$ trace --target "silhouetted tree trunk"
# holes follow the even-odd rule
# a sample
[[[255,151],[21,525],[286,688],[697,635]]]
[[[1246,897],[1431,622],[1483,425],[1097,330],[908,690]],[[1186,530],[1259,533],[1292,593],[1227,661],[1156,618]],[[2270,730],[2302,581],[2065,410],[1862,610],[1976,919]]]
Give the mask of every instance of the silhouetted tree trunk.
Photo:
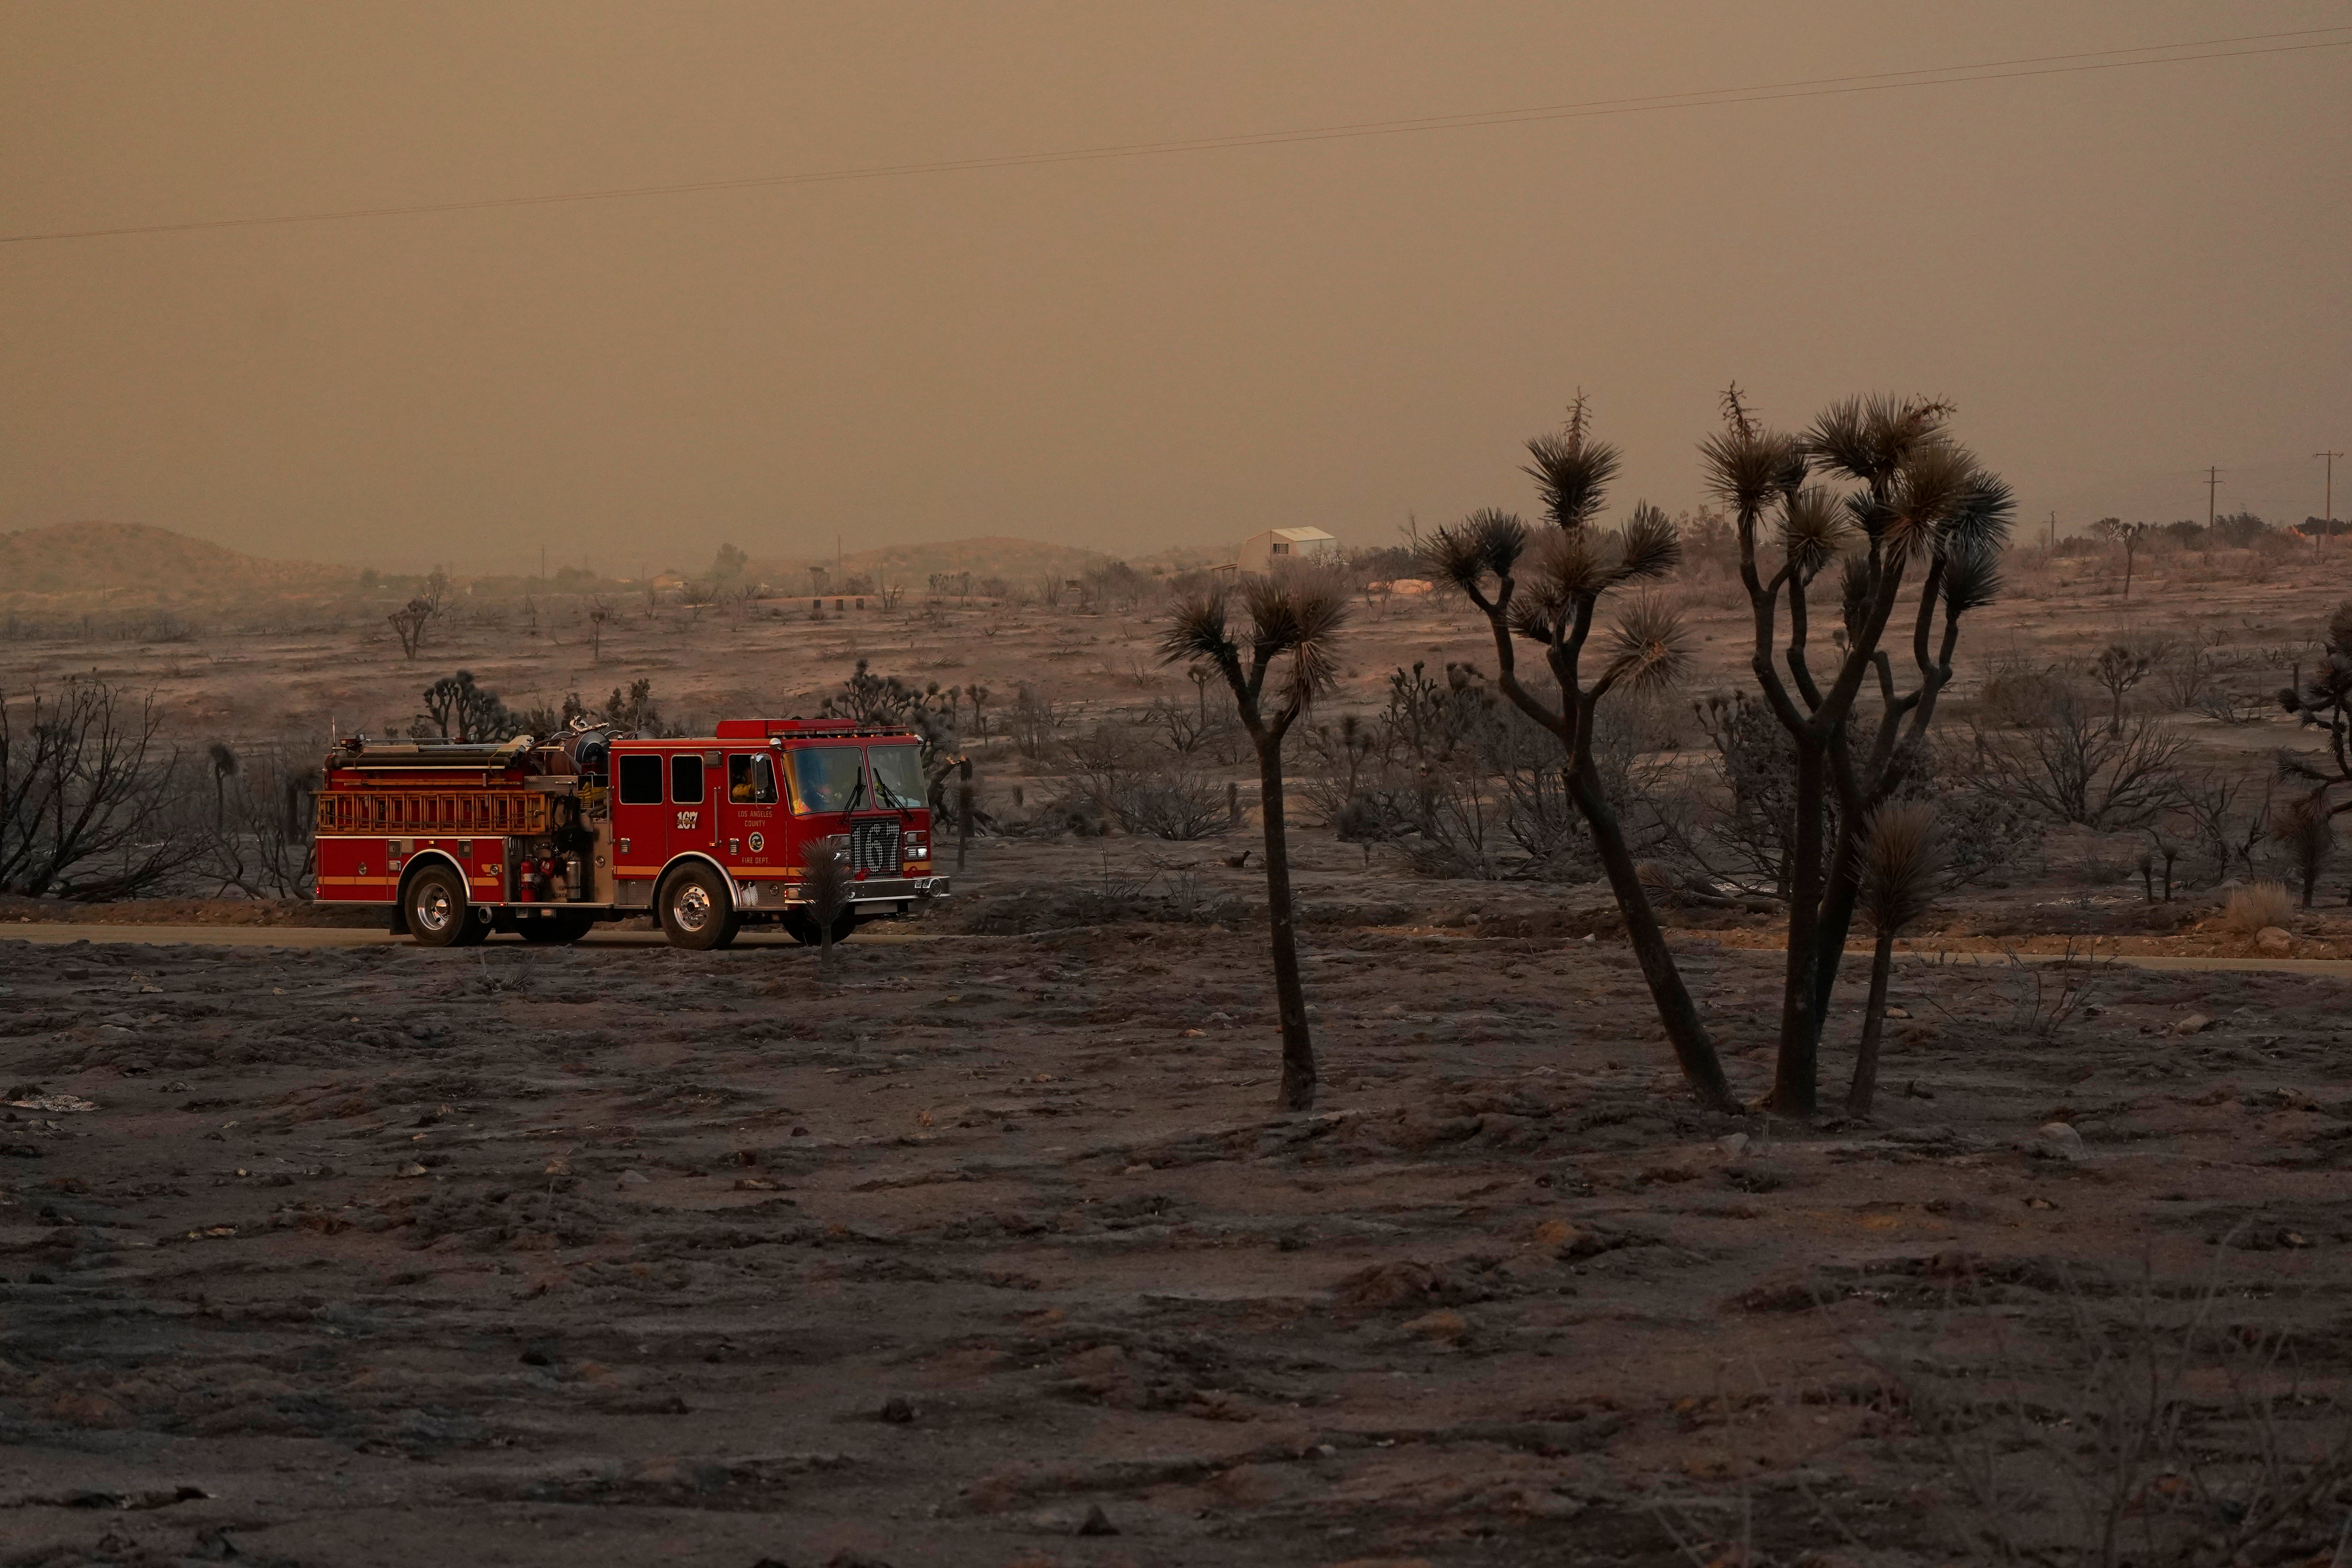
[[[1727,429],[1705,446],[1712,489],[1736,510],[1741,572],[1756,630],[1750,667],[1769,707],[1791,739],[1797,760],[1789,931],[1772,1108],[1789,1115],[1810,1115],[1817,1109],[1819,1049],[1854,907],[1861,824],[1897,788],[1924,739],[1950,670],[1961,616],[1990,601],[1998,589],[1997,558],[2014,509],[2010,489],[1943,435],[1949,410],[1940,403],[1881,397],[1849,399],[1830,407],[1802,437],[1769,433],[1752,418],[1735,387],[1723,399]],[[1832,565],[1841,568],[1842,633],[1837,658],[1816,679],[1808,641],[1811,585]],[[1908,633],[1919,683],[1908,693],[1897,689],[1889,646],[1897,644],[1896,615],[1906,589],[1916,594]],[[1856,700],[1873,686],[1880,706],[1874,734],[1855,737]],[[1846,495],[1807,483],[1814,466],[1863,483]]]
[[[1591,739],[1599,705],[1618,684],[1672,679],[1683,667],[1679,625],[1664,606],[1637,600],[1611,632],[1610,658],[1588,683],[1581,668],[1601,597],[1631,584],[1664,576],[1681,560],[1675,525],[1656,508],[1638,505],[1621,534],[1606,535],[1594,527],[1620,459],[1614,447],[1589,437],[1586,406],[1580,396],[1563,430],[1526,443],[1551,529],[1536,531],[1517,516],[1486,509],[1435,532],[1421,552],[1431,570],[1465,594],[1488,622],[1497,661],[1496,686],[1517,708],[1562,742],[1569,795],[1589,829],[1668,1042],[1694,1096],[1714,1110],[1738,1110],[1714,1044],[1684,983],[1594,762]],[[1541,644],[1559,696],[1557,708],[1531,691],[1518,676],[1517,642]]]
[[[1876,938],[1863,1029],[1854,1073],[1847,1097],[1846,1109],[1848,1115],[1861,1119],[1872,1114],[1891,974],[1891,964],[1895,931],[1883,929]]]
[[[1312,1108],[1317,1088],[1318,1069],[1306,1012],[1296,937],[1294,904],[1287,858],[1281,735],[1255,721],[1255,713],[1245,710],[1257,752],[1261,783],[1261,811],[1265,858],[1271,950],[1282,1041],[1281,1105],[1300,1111]]]
[[[1243,589],[1250,624],[1244,630],[1229,626],[1228,598],[1223,590],[1179,605],[1160,649],[1165,662],[1205,661],[1225,679],[1259,761],[1272,959],[1281,1032],[1282,1069],[1278,1105],[1287,1111],[1311,1110],[1318,1078],[1297,952],[1295,910],[1288,868],[1281,750],[1285,738],[1296,721],[1337,678],[1330,647],[1346,618],[1346,596],[1327,584],[1256,577]],[[1266,707],[1265,681],[1276,664],[1286,658],[1290,666],[1275,707]]]

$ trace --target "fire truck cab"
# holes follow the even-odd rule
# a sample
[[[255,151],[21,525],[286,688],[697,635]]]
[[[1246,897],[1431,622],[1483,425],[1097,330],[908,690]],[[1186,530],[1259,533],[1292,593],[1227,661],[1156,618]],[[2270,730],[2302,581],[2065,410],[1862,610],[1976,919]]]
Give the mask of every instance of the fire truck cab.
[[[749,923],[776,923],[803,943],[823,939],[799,884],[805,848],[824,840],[840,847],[852,874],[851,901],[834,922],[837,941],[868,920],[903,916],[950,891],[949,879],[931,872],[929,797],[919,737],[902,730],[863,727],[848,721],[743,720],[721,721],[711,737],[649,739],[583,725],[542,742],[527,736],[494,745],[344,740],[328,757],[318,806],[318,899],[386,905],[392,928],[429,945],[463,945],[509,929],[533,942],[572,942],[600,922],[653,915],[674,945],[694,950],[724,947]]]

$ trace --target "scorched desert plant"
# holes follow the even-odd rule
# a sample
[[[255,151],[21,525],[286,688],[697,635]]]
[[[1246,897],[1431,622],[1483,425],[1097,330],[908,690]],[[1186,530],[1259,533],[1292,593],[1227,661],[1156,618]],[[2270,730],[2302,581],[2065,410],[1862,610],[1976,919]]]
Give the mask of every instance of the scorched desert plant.
[[[1429,569],[1467,597],[1488,623],[1496,653],[1496,689],[1564,749],[1566,793],[1590,832],[1598,859],[1626,923],[1629,940],[1685,1080],[1698,1100],[1719,1110],[1737,1108],[1716,1047],[1679,972],[1595,758],[1594,741],[1600,709],[1614,693],[1675,677],[1685,659],[1676,617],[1658,601],[1634,597],[1606,629],[1598,625],[1602,602],[1672,571],[1681,556],[1677,530],[1663,511],[1637,505],[1621,531],[1599,527],[1608,488],[1621,463],[1617,447],[1591,437],[1587,406],[1580,396],[1563,429],[1530,439],[1526,471],[1537,482],[1547,526],[1531,527],[1516,515],[1486,509],[1435,531],[1423,545]],[[1517,650],[1521,641],[1539,647],[1547,690],[1521,679]]]
[[[1258,759],[1272,957],[1282,1037],[1281,1108],[1297,1112],[1312,1109],[1318,1074],[1300,976],[1287,853],[1282,752],[1285,739],[1295,723],[1336,681],[1335,641],[1347,618],[1346,598],[1335,588],[1313,581],[1253,576],[1238,595],[1245,624],[1234,625],[1233,595],[1222,588],[1177,605],[1160,647],[1167,663],[1206,662],[1223,677]]]
[[[1925,915],[1934,899],[1948,858],[1933,808],[1919,803],[1896,803],[1882,807],[1872,819],[1865,846],[1861,909],[1876,933],[1857,1061],[1846,1101],[1848,1115],[1866,1118],[1872,1111],[1887,1002],[1894,940],[1901,929]]]
[[[1862,889],[1864,838],[1873,814],[1895,795],[1925,753],[1941,693],[1949,686],[1962,617],[1992,601],[2000,587],[1997,563],[2015,510],[2010,488],[1948,437],[1949,405],[1930,400],[1870,395],[1833,403],[1801,435],[1773,432],[1759,423],[1735,386],[1724,395],[1725,428],[1701,447],[1709,488],[1733,513],[1754,632],[1749,665],[1766,704],[1793,742],[1795,760],[1788,877],[1789,931],[1772,1108],[1787,1114],[1811,1115],[1817,1105],[1818,1047]],[[1828,650],[1815,642],[1816,620],[1834,616]]]

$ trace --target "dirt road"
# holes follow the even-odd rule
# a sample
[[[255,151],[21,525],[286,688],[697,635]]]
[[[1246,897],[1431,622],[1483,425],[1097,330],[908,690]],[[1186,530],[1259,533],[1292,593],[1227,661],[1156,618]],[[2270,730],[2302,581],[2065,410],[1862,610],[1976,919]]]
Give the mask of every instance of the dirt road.
[[[0,924],[0,941],[18,940],[43,944],[86,942],[165,946],[183,945],[308,950],[414,946],[409,938],[377,931],[291,925],[271,926],[135,924],[108,925],[92,922]],[[2155,970],[2252,972],[2352,976],[2352,960],[2150,954],[2100,955],[2099,962]],[[949,940],[975,945],[1003,939],[961,935],[950,937],[919,928],[873,927],[861,931],[854,940],[861,947]],[[658,931],[599,928],[576,945],[584,949],[664,948],[667,943]],[[1941,963],[2000,966],[2008,962],[2003,954],[1974,952],[1931,952],[1910,950],[1901,955],[1904,964]],[[799,945],[780,933],[753,930],[738,938],[737,947],[794,947]],[[1418,939],[1441,943],[1485,940],[1424,931]],[[2059,963],[2059,955],[2026,953],[2018,956],[2031,963]],[[500,947],[526,947],[519,937],[495,937],[490,942]],[[1849,951],[1864,953],[1869,944],[1857,942]]]
[[[291,925],[140,924],[109,925],[89,922],[26,923],[0,925],[0,941],[20,941],[50,945],[87,942],[90,943],[311,950],[415,946],[411,938],[377,930]],[[589,949],[667,948],[667,942],[658,931],[599,928],[576,945]],[[853,939],[864,946],[937,939],[912,928],[904,931],[867,929]],[[754,929],[739,935],[735,946],[797,948],[800,944],[782,933]],[[519,949],[531,946],[517,936],[494,936],[488,945]]]

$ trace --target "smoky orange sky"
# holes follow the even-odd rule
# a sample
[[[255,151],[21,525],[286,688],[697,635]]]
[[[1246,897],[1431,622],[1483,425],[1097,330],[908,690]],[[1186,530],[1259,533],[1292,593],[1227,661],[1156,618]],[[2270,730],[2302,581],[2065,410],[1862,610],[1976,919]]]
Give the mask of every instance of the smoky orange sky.
[[[2202,517],[2206,464],[2225,469],[2221,503],[2295,519],[2321,510],[2319,449],[2352,446],[2352,47],[1174,155],[306,224],[0,245],[0,529],[102,518],[169,526],[258,552],[402,568],[568,563],[698,566],[723,539],[766,556],[999,532],[1132,553],[1308,522],[1365,544],[1482,504],[1530,505],[1517,449],[1582,387],[1628,459],[1618,501],[1698,502],[1693,451],[1728,379],[1789,424],[1840,392],[1882,387],[1951,397],[1963,437],[2017,483],[2028,515]],[[1487,4],[522,5],[8,5],[0,68],[0,229],[11,235],[710,181],[1569,103],[2352,25],[2342,3]]]

